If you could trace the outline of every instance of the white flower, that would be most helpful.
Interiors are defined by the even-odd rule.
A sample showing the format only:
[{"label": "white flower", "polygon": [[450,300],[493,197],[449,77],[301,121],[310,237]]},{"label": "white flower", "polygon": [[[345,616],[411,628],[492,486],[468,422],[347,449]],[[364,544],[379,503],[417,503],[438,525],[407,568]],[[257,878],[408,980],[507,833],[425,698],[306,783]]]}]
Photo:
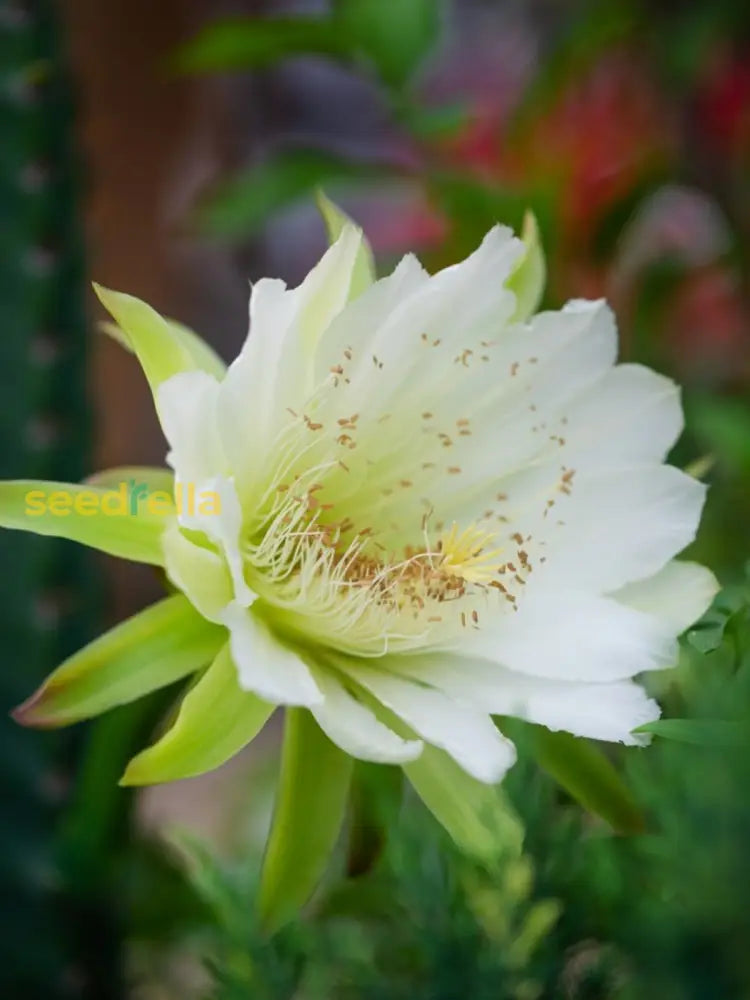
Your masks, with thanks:
[{"label": "white flower", "polygon": [[[497,782],[514,760],[514,749],[493,724],[491,714],[512,715],[584,736],[634,744],[633,728],[657,717],[658,707],[632,678],[675,663],[677,635],[703,613],[716,589],[712,575],[700,566],[672,560],[695,536],[705,493],[703,485],[663,462],[683,425],[678,389],[671,381],[637,364],[616,365],[617,339],[614,317],[605,303],[579,301],[527,318],[510,288],[525,245],[503,226],[493,229],[470,258],[431,277],[408,255],[391,275],[364,288],[361,232],[349,225],[298,289],[265,278],[252,287],[249,338],[224,376],[195,367],[162,380],[155,396],[177,482],[220,495],[220,514],[181,511],[163,538],[166,572],[204,617],[226,628],[240,686],[275,704],[308,707],[329,738],[354,757],[392,763],[415,759],[425,741],[447,751],[467,772],[484,782]],[[122,324],[122,307],[104,298]]]},{"label": "white flower", "polygon": [[[431,277],[411,255],[388,277],[375,282],[363,234],[328,206],[323,209],[340,236],[298,289],[264,278],[252,288],[249,338],[228,370],[201,339],[127,295],[98,290],[127,344],[135,350],[153,389],[175,479],[164,470],[110,470],[83,486],[70,485],[64,518],[43,499],[62,484],[0,483],[0,524],[84,541],[108,552],[161,565],[180,592],[131,619],[70,658],[15,715],[22,723],[49,726],[76,721],[208,667],[184,699],[172,729],[127,768],[126,783],[170,780],[215,767],[251,740],[277,705],[308,708],[328,738],[354,758],[406,765],[411,781],[439,814],[449,782],[443,755],[423,752],[425,742],[445,751],[475,780],[496,783],[514,760],[514,747],[496,728],[492,715],[511,715],[586,737],[636,744],[635,728],[658,717],[658,708],[633,678],[676,662],[676,637],[707,608],[717,586],[707,569],[673,559],[695,536],[706,489],[663,460],[683,427],[678,388],[671,381],[637,364],[616,365],[616,323],[604,302],[571,302],[561,310],[532,315],[544,269],[533,226],[523,242],[497,226],[470,258]],[[106,498],[136,482],[125,517],[112,517]],[[292,713],[291,744],[306,725],[308,741],[322,738],[305,713]],[[160,492],[166,508],[139,505],[142,488]],[[336,787],[344,794],[348,771],[340,763]],[[461,838],[461,809],[453,817],[453,834]],[[431,767],[443,769],[431,793]]]}]

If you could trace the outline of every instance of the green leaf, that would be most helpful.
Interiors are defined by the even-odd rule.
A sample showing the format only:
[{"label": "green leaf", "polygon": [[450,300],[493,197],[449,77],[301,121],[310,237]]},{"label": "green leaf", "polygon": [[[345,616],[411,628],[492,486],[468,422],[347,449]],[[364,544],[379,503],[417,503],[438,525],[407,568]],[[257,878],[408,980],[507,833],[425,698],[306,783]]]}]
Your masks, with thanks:
[{"label": "green leaf", "polygon": [[395,2],[380,0],[335,0],[334,15],[339,30],[349,43],[371,61],[383,81],[388,85],[397,89],[403,87],[414,74],[437,41],[440,32],[442,4],[437,0],[399,0]]},{"label": "green leaf", "polygon": [[422,801],[465,853],[486,864],[490,864],[503,857],[521,855],[524,832],[520,821],[500,786],[487,785],[468,775],[447,753],[427,744],[418,759],[403,766],[404,772]]},{"label": "green leaf", "polygon": [[149,513],[142,505],[134,505],[126,487],[119,487],[117,491],[94,486],[36,480],[0,481],[0,527],[33,532],[39,535],[63,538],[84,544],[112,555],[158,566],[164,565],[160,539],[165,526],[165,517]]},{"label": "green leaf", "polygon": [[338,836],[344,816],[353,764],[353,760],[328,739],[307,710],[287,707],[279,786],[274,816],[263,865],[259,901],[261,920],[268,931],[273,932],[287,922],[310,897],[323,873]]},{"label": "green leaf", "polygon": [[59,727],[99,714],[117,705],[128,703],[152,691],[170,684],[201,668],[212,658],[225,638],[225,631],[200,617],[181,593],[162,600],[124,622],[91,643],[64,662],[27,701],[14,711],[14,718],[21,724],[43,728]]},{"label": "green leaf", "polygon": [[198,213],[198,224],[209,233],[227,238],[242,238],[259,230],[276,212],[302,198],[308,197],[318,188],[327,188],[338,182],[382,174],[382,169],[369,168],[320,151],[303,149],[279,154],[248,171],[242,173],[224,185],[217,193]]},{"label": "green leaf", "polygon": [[535,313],[542,298],[546,275],[546,266],[536,218],[532,212],[527,211],[524,218],[522,237],[525,247],[525,252],[516,265],[506,285],[516,296],[517,302],[513,320],[524,322]]},{"label": "green leaf", "polygon": [[[110,290],[94,283],[94,290],[105,308],[110,312],[139,361],[154,395],[162,382],[174,375],[184,371],[200,370],[216,375],[218,357],[189,330],[165,319],[146,303],[130,295]],[[218,374],[223,374],[224,368],[222,363]]]},{"label": "green leaf", "polygon": [[183,699],[175,722],[159,741],[136,756],[129,764],[121,781],[122,785],[143,785],[171,781],[198,775],[217,768],[237,753],[258,734],[274,710],[273,706],[239,687],[236,670],[226,643],[203,675]]},{"label": "green leaf", "polygon": [[721,720],[687,719],[661,719],[639,726],[634,732],[652,734],[672,741],[706,747],[714,746],[725,747],[739,746],[748,741],[747,729],[737,722]]},{"label": "green leaf", "polygon": [[[361,246],[356,259],[352,275],[350,287],[350,299],[355,298],[373,284],[376,278],[374,261],[370,245],[363,236]],[[330,244],[336,243],[347,224],[355,225],[343,211],[325,196],[322,191],[317,191],[317,204],[325,223]]]},{"label": "green leaf", "polygon": [[604,819],[617,831],[623,833],[640,833],[644,827],[643,817],[636,801],[615,768],[605,755],[587,740],[562,732],[554,732],[538,726],[529,726],[524,729],[530,734],[532,751],[538,763],[575,799],[588,810]]},{"label": "green leaf", "polygon": [[305,17],[283,18],[254,18],[232,18],[214,22],[176,52],[174,63],[178,69],[187,72],[213,72],[217,70],[257,69],[273,64],[285,57],[311,53],[343,58],[348,52],[345,40],[331,19]]}]

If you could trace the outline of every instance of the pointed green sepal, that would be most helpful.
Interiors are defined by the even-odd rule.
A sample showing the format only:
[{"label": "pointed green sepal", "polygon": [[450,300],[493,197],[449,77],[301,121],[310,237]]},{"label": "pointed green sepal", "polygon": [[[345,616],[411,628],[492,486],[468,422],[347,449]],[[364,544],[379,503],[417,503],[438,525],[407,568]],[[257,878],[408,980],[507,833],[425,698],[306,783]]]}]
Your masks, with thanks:
[{"label": "pointed green sepal", "polygon": [[195,776],[217,768],[238,752],[256,736],[275,708],[239,686],[236,671],[227,643],[219,652],[211,665],[183,699],[175,722],[159,741],[135,757],[129,764],[121,781],[121,785],[142,785],[160,783]]},{"label": "pointed green sepal", "polygon": [[521,237],[525,246],[525,251],[516,264],[514,269],[506,284],[509,289],[515,293],[517,301],[513,319],[519,322],[524,322],[535,313],[542,298],[546,276],[546,265],[536,218],[530,210],[525,215]]},{"label": "pointed green sepal", "polygon": [[219,378],[223,377],[225,367],[213,350],[190,330],[164,318],[146,303],[130,295],[110,290],[94,283],[94,289],[101,302],[113,317],[122,335],[118,339],[130,346],[140,363],[155,397],[159,385],[167,379],[181,372],[198,370],[207,372]]},{"label": "pointed green sepal", "polygon": [[671,718],[657,720],[637,727],[633,732],[653,735],[665,739],[696,746],[709,747],[736,747],[748,742],[747,728],[741,722],[715,719],[687,719]]},{"label": "pointed green sepal", "polygon": [[[226,365],[219,355],[196,333],[188,327],[176,321],[164,318],[171,330],[173,335],[182,345],[192,357],[197,367],[221,380],[226,373]],[[112,338],[130,353],[135,353],[132,341],[124,331],[114,322],[105,320],[97,324],[99,330]]]},{"label": "pointed green sepal", "polygon": [[[350,299],[354,299],[372,285],[376,278],[374,259],[371,248],[363,234],[362,239],[352,274],[350,288]],[[318,207],[324,221],[330,244],[336,242],[347,225],[353,225],[361,232],[360,228],[336,205],[326,197],[322,191],[318,191],[316,197]]]},{"label": "pointed green sepal", "polygon": [[209,662],[225,639],[225,630],[209,623],[199,616],[183,595],[174,595],[153,605],[114,628],[69,658],[48,678],[35,694],[13,712],[13,716],[20,724],[42,728],[55,728],[97,715],[115,706],[130,702],[152,691],[170,684],[199,669]]},{"label": "pointed green sepal", "polygon": [[0,481],[0,527],[28,531],[41,535],[63,538],[83,544],[112,555],[162,567],[164,560],[160,539],[167,521],[163,514],[153,513],[130,492],[126,481],[111,489],[92,485],[51,482],[39,480]]},{"label": "pointed green sepal", "polygon": [[485,864],[490,864],[503,857],[521,855],[524,833],[522,825],[500,786],[489,785],[472,778],[445,752],[432,746],[425,746],[420,756],[412,762],[404,765],[404,772],[422,801],[446,830],[461,850]]},{"label": "pointed green sepal", "polygon": [[638,833],[644,830],[644,817],[631,792],[610,760],[590,741],[562,732],[553,732],[541,726],[529,726],[532,752],[540,766],[546,771],[577,801],[587,809],[607,821],[619,833]]},{"label": "pointed green sepal", "polygon": [[147,489],[144,499],[155,494],[167,493],[170,498],[174,498],[174,474],[172,470],[160,467],[144,466],[123,466],[99,471],[87,477],[86,483],[102,489],[119,489],[122,483],[126,483],[131,488],[144,485]]},{"label": "pointed green sepal", "polygon": [[279,785],[274,816],[263,865],[259,899],[260,919],[268,932],[274,932],[291,918],[308,900],[321,878],[336,842],[344,817],[351,779],[353,760],[328,739],[307,709],[287,708]]}]

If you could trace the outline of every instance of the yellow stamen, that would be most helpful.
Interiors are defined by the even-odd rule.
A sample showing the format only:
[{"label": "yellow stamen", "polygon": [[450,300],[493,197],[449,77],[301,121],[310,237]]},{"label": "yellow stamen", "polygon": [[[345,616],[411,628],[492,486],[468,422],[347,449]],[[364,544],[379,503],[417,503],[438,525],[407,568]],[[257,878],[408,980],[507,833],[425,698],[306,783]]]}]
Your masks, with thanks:
[{"label": "yellow stamen", "polygon": [[487,548],[496,540],[494,535],[473,525],[460,532],[454,521],[449,532],[442,533],[439,540],[441,557],[440,568],[471,583],[489,583],[499,571],[502,548]]}]

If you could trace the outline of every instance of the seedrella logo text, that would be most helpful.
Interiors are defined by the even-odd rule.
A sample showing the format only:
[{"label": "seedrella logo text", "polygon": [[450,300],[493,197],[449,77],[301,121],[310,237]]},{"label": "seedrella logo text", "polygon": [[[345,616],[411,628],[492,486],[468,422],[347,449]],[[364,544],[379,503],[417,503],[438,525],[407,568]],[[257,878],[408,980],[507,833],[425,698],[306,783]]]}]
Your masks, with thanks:
[{"label": "seedrella logo text", "polygon": [[25,514],[30,517],[40,517],[46,515],[64,517],[69,515],[122,517],[137,516],[144,513],[153,516],[169,516],[176,513],[190,515],[219,515],[221,511],[221,499],[218,493],[210,490],[199,490],[194,483],[181,483],[176,485],[173,492],[152,489],[147,483],[132,479],[120,483],[110,489],[81,488],[76,490],[62,489],[50,491],[38,489],[27,492],[25,499]]}]

